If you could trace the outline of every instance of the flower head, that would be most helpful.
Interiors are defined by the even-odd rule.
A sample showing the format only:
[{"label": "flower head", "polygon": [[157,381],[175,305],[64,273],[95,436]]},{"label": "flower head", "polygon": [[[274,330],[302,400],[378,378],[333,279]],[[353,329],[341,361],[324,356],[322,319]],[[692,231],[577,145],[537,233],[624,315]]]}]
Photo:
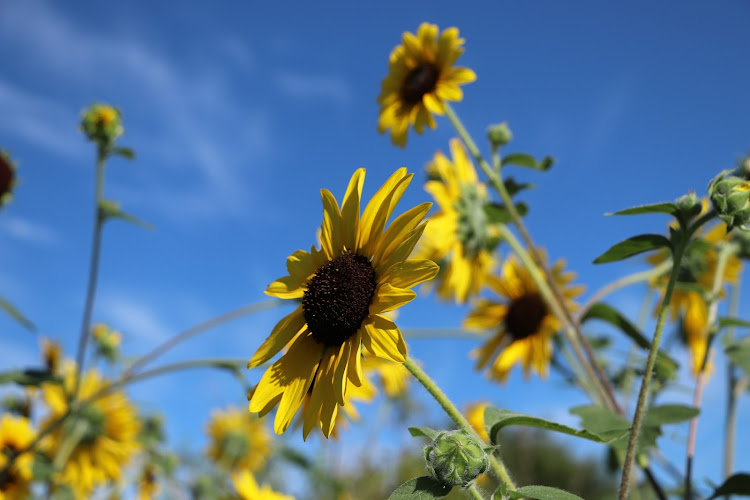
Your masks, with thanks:
[{"label": "flower head", "polygon": [[111,362],[116,361],[120,354],[119,350],[122,338],[121,333],[116,331],[104,324],[99,323],[92,326],[92,335],[94,342],[97,355],[102,357]]},{"label": "flower head", "polygon": [[100,147],[109,148],[114,144],[117,138],[123,134],[124,130],[121,113],[118,108],[106,104],[96,103],[82,112],[82,120],[80,126],[81,131],[86,135],[89,140],[97,143]]},{"label": "flower head", "polygon": [[17,183],[16,166],[7,153],[0,148],[0,209],[11,201],[13,190]]},{"label": "flower head", "polygon": [[485,208],[488,199],[485,186],[479,180],[473,165],[460,141],[454,138],[450,144],[453,161],[440,152],[436,153],[433,160],[427,167],[432,177],[426,184],[425,188],[433,197],[441,210],[430,218],[424,237],[417,250],[417,255],[438,262],[442,267],[437,279],[437,294],[444,299],[454,299],[459,303],[464,303],[472,296],[478,294],[496,265],[492,252],[497,243],[497,239],[487,218]]},{"label": "flower head", "polygon": [[[3,414],[0,418],[0,470],[4,469],[11,455],[16,454],[30,445],[36,434],[27,418]],[[33,453],[27,452],[17,457],[12,465],[4,476],[0,476],[0,500],[20,500],[28,498],[29,488],[32,478]]]},{"label": "flower head", "polygon": [[[58,474],[57,481],[70,486],[78,497],[86,497],[99,485],[120,479],[123,468],[139,449],[138,438],[140,424],[136,416],[136,411],[122,392],[113,391],[95,399],[90,403],[75,411],[64,424],[51,433],[50,438],[45,443],[46,449],[55,450],[67,439],[74,436],[78,441],[72,450],[63,470]],[[70,410],[67,395],[71,393],[75,384],[75,365],[71,363],[65,367],[66,372],[64,387],[59,384],[44,384],[43,389],[44,400],[49,407],[51,420],[59,418]],[[92,397],[111,384],[93,369],[83,375],[79,392],[81,399],[85,400]]]},{"label": "flower head", "polygon": [[233,475],[232,480],[234,486],[239,496],[243,500],[295,500],[292,496],[285,495],[274,491],[267,485],[259,486],[251,473],[247,470],[243,470]]},{"label": "flower head", "polygon": [[412,177],[401,168],[379,189],[360,216],[360,200],[365,173],[363,168],[352,175],[341,208],[329,190],[321,190],[324,209],[324,219],[321,230],[321,248],[312,247],[310,251],[297,250],[287,260],[288,275],[270,284],[265,293],[283,299],[301,299],[301,304],[290,314],[281,320],[250,360],[248,367],[252,368],[264,363],[288,346],[283,356],[266,371],[252,395],[249,406],[251,412],[265,413],[278,404],[274,427],[279,434],[286,430],[311,387],[310,401],[304,411],[303,435],[307,436],[313,426],[321,426],[326,438],[332,433],[338,408],[345,405],[348,385],[361,386],[363,382],[361,356],[362,346],[372,355],[402,363],[406,358],[406,346],[398,326],[381,314],[409,303],[417,295],[410,288],[435,276],[438,266],[428,260],[407,260],[425,227],[422,221],[432,204],[426,202],[397,217],[386,230],[387,222]]},{"label": "flower head", "polygon": [[377,99],[380,109],[378,128],[380,134],[391,129],[391,139],[394,144],[405,147],[408,129],[412,124],[417,133],[422,134],[426,125],[433,129],[437,126],[432,113],[441,115],[445,113],[445,101],[459,101],[463,99],[463,92],[459,86],[474,81],[476,76],[472,69],[453,66],[463,52],[464,39],[459,38],[459,30],[453,26],[440,33],[436,25],[424,23],[419,26],[416,36],[408,31],[403,34],[402,44],[394,48],[390,55],[389,72],[381,84],[381,92]]},{"label": "flower head", "polygon": [[[464,321],[465,326],[471,328],[491,329],[498,332],[488,341],[472,353],[477,359],[477,368],[481,369],[494,357],[488,373],[491,378],[504,382],[513,366],[518,363],[522,364],[525,376],[529,376],[532,370],[542,377],[546,377],[552,353],[552,335],[559,330],[561,324],[549,308],[539,292],[529,272],[515,257],[511,256],[503,264],[501,277],[490,279],[489,285],[492,290],[507,300],[503,303],[488,299],[480,299]],[[572,273],[563,271],[564,262],[560,259],[551,270],[553,278],[562,290],[564,298],[569,300],[579,295],[583,291],[582,287],[568,285],[576,276]]]},{"label": "flower head", "polygon": [[207,453],[210,458],[230,469],[237,470],[241,469],[256,472],[262,468],[270,454],[271,437],[263,422],[246,412],[236,408],[230,408],[226,410],[218,410],[213,412],[208,427],[208,433],[211,439]]}]

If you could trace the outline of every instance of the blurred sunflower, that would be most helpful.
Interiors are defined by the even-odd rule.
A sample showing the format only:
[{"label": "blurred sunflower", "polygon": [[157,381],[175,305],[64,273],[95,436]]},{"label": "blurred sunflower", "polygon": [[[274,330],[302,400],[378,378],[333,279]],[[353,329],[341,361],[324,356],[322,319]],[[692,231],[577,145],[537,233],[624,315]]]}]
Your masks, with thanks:
[{"label": "blurred sunflower", "polygon": [[141,472],[138,482],[138,491],[137,489],[138,500],[150,500],[156,497],[159,491],[159,485],[155,465],[151,464],[147,464]]},{"label": "blurred sunflower", "polygon": [[362,360],[363,368],[366,373],[372,373],[377,381],[379,386],[381,386],[388,397],[395,398],[405,394],[408,390],[411,375],[402,363],[396,363],[381,358],[369,357]]},{"label": "blurred sunflower", "polygon": [[485,207],[487,200],[486,186],[478,180],[475,169],[460,140],[452,138],[450,145],[453,162],[438,151],[427,168],[433,178],[427,182],[425,188],[434,198],[441,211],[431,217],[416,253],[420,257],[436,261],[441,265],[441,272],[437,278],[437,294],[444,299],[454,298],[458,303],[464,303],[472,296],[478,294],[496,265],[493,252],[498,240],[486,216]]},{"label": "blurred sunflower", "polygon": [[16,167],[8,154],[4,150],[0,149],[0,208],[1,208],[11,201],[13,189],[17,183]]},{"label": "blurred sunflower", "polygon": [[484,400],[479,402],[476,402],[469,405],[465,413],[468,420],[472,427],[483,440],[488,443],[490,442],[489,436],[487,432],[485,424],[484,411],[490,404]]},{"label": "blurred sunflower", "polygon": [[[11,454],[15,454],[29,446],[35,437],[35,433],[28,419],[3,413],[0,417],[0,470],[4,469]],[[0,476],[0,500],[24,500],[28,498],[29,492],[29,486],[32,480],[33,452],[26,452],[17,457],[12,465],[4,476]]]},{"label": "blurred sunflower", "polygon": [[[708,342],[708,306],[704,294],[697,290],[675,287],[670,302],[670,317],[673,322],[680,318],[681,322],[680,334],[683,341],[689,348],[693,375],[698,377],[706,353]],[[726,232],[726,224],[720,222],[703,234],[697,233],[698,239],[688,248],[682,260],[677,282],[696,285],[710,293],[717,267],[718,257],[716,245],[723,241],[728,241],[729,237]],[[735,254],[728,258],[721,281],[735,284],[742,270],[742,262]],[[654,267],[672,257],[667,250],[650,254],[647,259]],[[668,277],[662,276],[651,282],[652,287],[659,288],[662,302]],[[708,208],[708,200],[703,200],[703,214]],[[711,365],[708,359],[707,366],[710,372]],[[723,297],[724,289],[722,285],[721,293]],[[654,313],[658,315],[658,306]]]},{"label": "blurred sunflower", "polygon": [[418,134],[422,134],[425,126],[437,128],[433,113],[441,115],[445,114],[445,101],[462,101],[463,93],[459,86],[473,81],[477,78],[473,70],[462,67],[454,67],[454,64],[463,52],[464,39],[459,38],[459,30],[453,26],[440,33],[437,25],[422,22],[415,35],[409,32],[403,32],[402,44],[394,48],[389,58],[389,72],[382,82],[381,91],[377,99],[380,109],[378,124],[378,132],[383,133],[390,128],[392,144],[405,147],[409,125],[412,125]]},{"label": "blurred sunflower", "polygon": [[210,458],[230,469],[243,469],[255,472],[261,469],[265,464],[271,452],[271,436],[262,421],[242,410],[235,408],[229,408],[223,411],[219,410],[213,412],[208,427],[208,433],[211,439],[207,453]]},{"label": "blurred sunflower", "polygon": [[253,475],[248,470],[244,470],[233,475],[232,480],[234,486],[239,496],[243,500],[295,500],[292,496],[285,495],[272,490],[270,486],[266,485],[259,487]]},{"label": "blurred sunflower", "polygon": [[[45,440],[45,448],[53,456],[64,446],[72,446],[63,470],[58,475],[56,480],[71,487],[77,498],[87,498],[96,487],[109,481],[117,481],[122,476],[122,470],[139,449],[138,438],[140,423],[136,416],[136,411],[122,392],[113,391],[96,399],[75,412]],[[50,409],[50,422],[59,418],[69,411],[67,394],[72,393],[75,383],[75,365],[71,363],[63,369],[65,373],[64,386],[57,384],[44,384],[43,389],[44,400]],[[89,370],[82,378],[79,394],[82,400],[89,399],[111,383],[94,370]]]},{"label": "blurred sunflower", "polygon": [[[507,304],[488,299],[479,299],[463,323],[468,328],[491,329],[498,332],[481,347],[472,352],[472,356],[477,358],[477,369],[482,369],[491,358],[495,358],[488,372],[490,377],[501,382],[506,380],[510,370],[516,363],[521,363],[526,377],[533,371],[542,377],[546,377],[552,355],[552,337],[559,329],[561,325],[540,294],[529,272],[515,256],[511,256],[503,263],[501,276],[491,278],[487,284],[495,292],[507,300]],[[552,277],[560,288],[565,299],[571,300],[583,292],[583,286],[570,286],[569,284],[575,277],[574,273],[564,271],[564,260],[559,260],[551,270]]]},{"label": "blurred sunflower", "polygon": [[338,407],[345,405],[348,383],[359,386],[363,383],[361,351],[363,345],[373,355],[397,362],[406,360],[406,345],[397,325],[381,314],[400,307],[417,296],[410,288],[435,276],[439,267],[429,260],[407,260],[425,227],[422,221],[432,204],[424,203],[399,216],[386,228],[386,223],[412,177],[402,167],[373,196],[360,217],[360,200],[365,174],[364,168],[357,170],[351,178],[341,208],[329,190],[321,190],[324,209],[320,250],[313,246],[309,253],[302,250],[295,251],[287,260],[288,275],[270,284],[265,293],[283,299],[301,299],[301,303],[292,313],[281,320],[250,360],[247,367],[252,368],[266,362],[288,345],[286,353],[266,371],[251,397],[249,408],[250,412],[265,413],[278,404],[274,425],[275,431],[280,434],[286,430],[312,385],[313,390],[304,413],[304,429],[310,429],[319,424],[327,438],[334,429]]}]

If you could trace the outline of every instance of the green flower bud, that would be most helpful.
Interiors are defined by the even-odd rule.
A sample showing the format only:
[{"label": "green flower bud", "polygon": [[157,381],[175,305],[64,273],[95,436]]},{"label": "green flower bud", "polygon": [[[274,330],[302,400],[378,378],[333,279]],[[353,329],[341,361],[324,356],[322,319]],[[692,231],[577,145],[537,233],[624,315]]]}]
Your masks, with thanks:
[{"label": "green flower bud", "polygon": [[688,194],[681,197],[676,200],[676,203],[680,209],[683,214],[689,218],[691,218],[699,214],[702,208],[702,205],[700,200],[692,190]]},{"label": "green flower bud", "polygon": [[446,484],[466,486],[478,476],[489,469],[489,459],[481,442],[473,435],[463,429],[461,430],[440,432],[431,444],[425,448],[425,457],[429,474],[437,480]]},{"label": "green flower bud", "polygon": [[503,123],[492,125],[489,127],[487,132],[489,140],[493,148],[499,148],[509,143],[512,139],[513,135],[506,122],[501,122]]},{"label": "green flower bud", "polygon": [[738,225],[742,229],[750,229],[750,182],[738,177],[731,175],[733,171],[724,171],[711,181],[709,185],[709,195],[714,209],[718,212],[719,216],[727,225],[729,230]]},{"label": "green flower bud", "polygon": [[119,109],[105,104],[96,103],[82,113],[82,120],[80,126],[81,131],[92,141],[97,143],[102,148],[109,149],[113,146],[117,138],[123,134],[124,130],[122,123],[121,113]]},{"label": "green flower bud", "polygon": [[0,148],[0,209],[12,200],[12,192],[17,182],[16,167],[8,154]]}]

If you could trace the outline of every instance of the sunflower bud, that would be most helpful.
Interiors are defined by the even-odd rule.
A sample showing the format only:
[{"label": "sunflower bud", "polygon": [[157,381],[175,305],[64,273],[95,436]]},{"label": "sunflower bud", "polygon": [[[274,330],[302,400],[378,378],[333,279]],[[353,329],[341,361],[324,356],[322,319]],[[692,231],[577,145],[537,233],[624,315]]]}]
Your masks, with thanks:
[{"label": "sunflower bud", "polygon": [[119,109],[105,104],[94,103],[89,109],[82,111],[82,120],[80,126],[81,131],[92,141],[97,143],[100,148],[109,149],[113,146],[117,138],[123,134],[124,130],[122,123],[121,113]]},{"label": "sunflower bud", "polygon": [[446,484],[466,486],[478,476],[489,469],[489,459],[480,441],[464,429],[460,430],[440,432],[431,444],[425,448],[425,457],[429,474],[437,480]]},{"label": "sunflower bud", "polygon": [[687,218],[691,218],[698,215],[702,209],[702,204],[700,199],[696,195],[692,190],[688,194],[681,197],[676,200],[676,203],[680,209],[680,210]]},{"label": "sunflower bud", "polygon": [[1,149],[0,150],[0,209],[12,200],[12,192],[17,182],[16,167],[8,154]]},{"label": "sunflower bud", "polygon": [[100,323],[95,325],[92,329],[92,337],[94,338],[96,353],[110,362],[116,361],[119,357],[119,350],[121,342],[121,334],[105,325]]},{"label": "sunflower bud", "polygon": [[738,226],[742,229],[750,229],[750,182],[738,177],[731,175],[731,171],[724,171],[711,181],[709,185],[709,195],[714,209],[718,212],[719,216],[727,225],[727,230],[731,230],[733,227]]},{"label": "sunflower bud", "polygon": [[490,126],[487,131],[488,138],[493,148],[498,148],[504,146],[510,142],[513,136],[511,131],[508,126],[507,122],[501,122],[503,123],[492,125]]}]

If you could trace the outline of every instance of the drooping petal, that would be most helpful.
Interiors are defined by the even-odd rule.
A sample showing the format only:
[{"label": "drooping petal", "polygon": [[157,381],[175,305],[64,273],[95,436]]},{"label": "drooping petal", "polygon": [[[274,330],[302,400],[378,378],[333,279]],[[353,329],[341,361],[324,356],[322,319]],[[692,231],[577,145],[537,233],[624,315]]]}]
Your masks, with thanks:
[{"label": "drooping petal", "polygon": [[485,344],[471,352],[471,357],[477,359],[476,369],[481,370],[487,362],[494,354],[503,341],[507,333],[503,331],[496,335]]},{"label": "drooping petal", "polygon": [[397,326],[389,319],[379,315],[376,315],[364,321],[365,333],[362,340],[365,347],[370,353],[376,356],[398,362],[405,362],[407,351],[405,342],[401,333]]},{"label": "drooping petal", "polygon": [[248,363],[248,368],[253,368],[262,364],[269,360],[279,352],[305,327],[305,320],[301,305],[295,311],[288,315],[278,322],[267,339],[261,345]]},{"label": "drooping petal", "polygon": [[393,286],[389,283],[385,283],[377,289],[370,307],[370,314],[378,314],[394,310],[404,305],[414,299],[417,294],[412,290],[404,288],[398,288]]}]

